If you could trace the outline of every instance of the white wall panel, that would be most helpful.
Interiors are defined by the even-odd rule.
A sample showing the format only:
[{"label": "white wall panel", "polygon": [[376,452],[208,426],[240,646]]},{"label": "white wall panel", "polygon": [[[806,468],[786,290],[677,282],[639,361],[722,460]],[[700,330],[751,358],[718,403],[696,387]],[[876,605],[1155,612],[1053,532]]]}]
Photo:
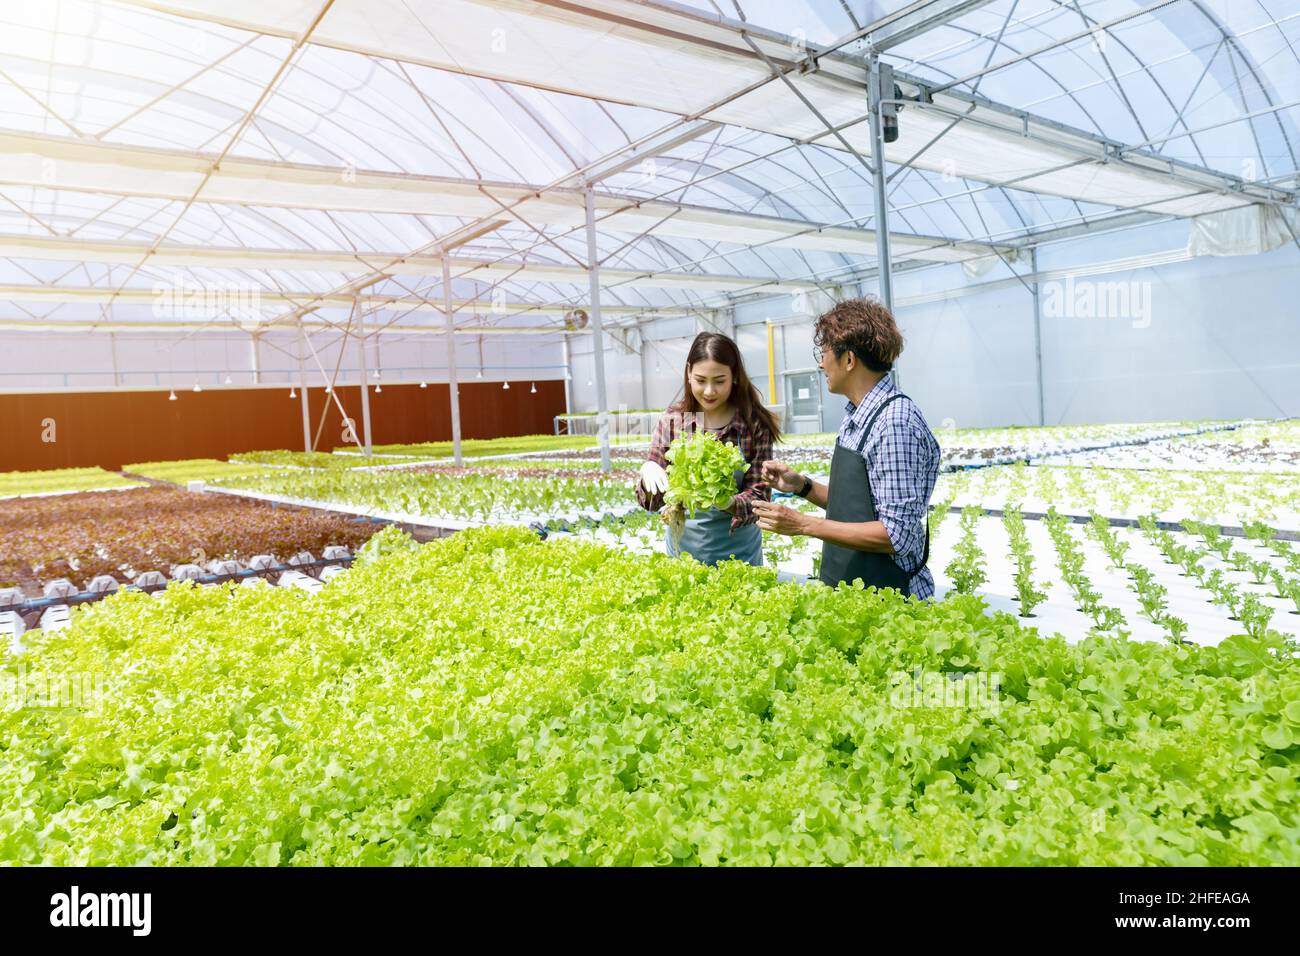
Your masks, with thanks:
[{"label": "white wall panel", "polygon": [[[604,357],[607,403],[609,410],[616,410],[621,406],[632,410],[643,406],[639,355],[625,353],[606,335]],[[570,337],[572,377],[572,406],[574,412],[593,412],[597,410],[597,398],[591,338],[587,335]]]},{"label": "white wall panel", "polygon": [[1068,422],[1300,416],[1300,311],[1295,298],[1300,285],[1300,253],[1292,246],[1251,257],[1198,259],[1128,272],[1095,276],[1095,282],[1135,283],[1150,296],[1149,315],[1061,316],[1044,320],[1044,373],[1048,383],[1047,422]]},{"label": "white wall panel", "polygon": [[906,345],[897,366],[901,390],[916,400],[933,429],[946,424],[958,427],[1038,423],[1031,295],[1018,285],[897,309]]},{"label": "white wall panel", "polygon": [[[0,348],[6,358],[0,371],[0,389],[82,387],[113,388],[114,351],[119,384],[124,387],[210,387],[223,385],[228,376],[234,386],[253,384],[250,338],[245,334],[198,333],[189,335],[81,333],[51,333],[0,331]],[[428,335],[384,335],[367,343],[367,370],[381,369],[381,381],[446,381],[447,359],[445,337]],[[484,380],[556,379],[564,373],[562,346],[558,336],[534,336],[516,339],[484,336],[481,348]],[[298,383],[297,336],[292,333],[267,333],[262,336],[258,351],[262,384]],[[320,364],[306,352],[308,383],[315,386],[323,381],[321,367],[331,376],[339,359],[340,334],[316,331],[310,338]],[[481,367],[478,338],[459,336],[456,341],[459,378],[472,380]],[[348,341],[338,375],[339,383],[356,383],[359,375],[359,358],[355,340]]]}]

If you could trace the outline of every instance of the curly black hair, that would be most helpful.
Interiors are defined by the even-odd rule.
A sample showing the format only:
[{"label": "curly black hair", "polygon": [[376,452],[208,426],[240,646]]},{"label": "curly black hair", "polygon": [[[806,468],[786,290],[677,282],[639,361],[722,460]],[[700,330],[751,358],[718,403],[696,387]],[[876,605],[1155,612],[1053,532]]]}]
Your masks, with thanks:
[{"label": "curly black hair", "polygon": [[814,330],[814,343],[820,348],[829,348],[839,357],[849,350],[871,370],[877,372],[889,372],[903,349],[903,337],[891,312],[875,298],[860,298],[839,302],[817,319]]}]

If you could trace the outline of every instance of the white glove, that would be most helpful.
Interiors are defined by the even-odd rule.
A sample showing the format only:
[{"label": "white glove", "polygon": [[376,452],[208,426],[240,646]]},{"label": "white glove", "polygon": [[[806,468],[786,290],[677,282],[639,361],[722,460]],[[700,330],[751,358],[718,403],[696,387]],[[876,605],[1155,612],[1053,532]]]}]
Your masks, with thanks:
[{"label": "white glove", "polygon": [[643,488],[652,495],[664,493],[668,486],[666,470],[652,460],[648,460],[640,467],[640,481]]}]

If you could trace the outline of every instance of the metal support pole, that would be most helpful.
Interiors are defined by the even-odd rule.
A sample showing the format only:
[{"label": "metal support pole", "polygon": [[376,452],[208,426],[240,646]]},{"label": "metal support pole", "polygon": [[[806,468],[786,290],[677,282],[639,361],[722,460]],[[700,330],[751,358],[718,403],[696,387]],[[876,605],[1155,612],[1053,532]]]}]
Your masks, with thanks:
[{"label": "metal support pole", "polygon": [[770,318],[766,320],[766,344],[768,379],[768,393],[767,400],[769,405],[777,404],[774,337],[774,326]]},{"label": "metal support pole", "polygon": [[563,333],[562,338],[564,369],[565,415],[571,415],[573,410],[572,401],[572,358],[568,333]]},{"label": "metal support pole", "polygon": [[608,403],[607,399],[600,298],[600,284],[594,213],[594,197],[592,188],[588,183],[584,191],[590,289],[593,357],[597,395],[597,413],[601,466],[603,472],[608,473],[612,470],[610,454]]},{"label": "metal support pole", "polygon": [[358,353],[360,365],[360,389],[362,412],[363,438],[363,453],[369,457],[372,453],[371,420],[368,387],[368,372],[365,351],[364,322],[364,316],[354,299],[354,309],[356,316]]},{"label": "metal support pole", "polygon": [[[868,80],[869,115],[872,146],[875,221],[878,261],[879,285],[881,300],[892,315],[893,306],[890,241],[888,227],[888,216],[887,181],[885,168],[883,126],[881,100],[892,98],[894,90],[882,90],[881,64],[877,55],[872,55]],[[891,372],[895,387],[899,387],[899,372],[896,364]]]},{"label": "metal support pole", "polygon": [[459,404],[457,364],[449,260],[448,255],[444,253],[441,258],[442,281],[446,327],[448,380],[454,463],[459,467],[462,463],[460,406]]},{"label": "metal support pole", "polygon": [[892,98],[893,90],[885,91],[881,89],[881,64],[877,56],[872,56],[870,63],[868,89],[874,172],[873,178],[875,193],[875,218],[881,299],[892,314],[893,306],[891,271],[891,257],[888,227],[886,181],[884,154],[883,124],[880,100]]},{"label": "metal support pole", "polygon": [[638,365],[640,377],[642,403],[640,407],[644,409],[649,408],[647,375],[646,370],[646,342],[643,323],[637,322],[637,333],[641,344],[638,353]]},{"label": "metal support pole", "polygon": [[261,376],[259,350],[259,333],[250,333],[250,366],[252,374],[252,381],[254,385],[261,384]]},{"label": "metal support pole", "polygon": [[311,433],[307,378],[305,369],[306,335],[300,318],[299,323],[299,343],[298,354],[299,376],[299,387],[301,399],[301,411],[304,445],[304,451],[308,452],[312,451],[312,438]]},{"label": "metal support pole", "polygon": [[116,337],[115,332],[109,332],[111,357],[113,372],[113,382],[114,386],[121,386],[121,381],[116,346]]},{"label": "metal support pole", "polygon": [[1034,276],[1032,291],[1033,314],[1038,415],[1038,424],[1042,426],[1046,425],[1045,416],[1045,400],[1043,374],[1041,326],[1041,306],[1040,285],[1038,275],[1038,252],[1036,246],[1031,248],[1031,272]]}]

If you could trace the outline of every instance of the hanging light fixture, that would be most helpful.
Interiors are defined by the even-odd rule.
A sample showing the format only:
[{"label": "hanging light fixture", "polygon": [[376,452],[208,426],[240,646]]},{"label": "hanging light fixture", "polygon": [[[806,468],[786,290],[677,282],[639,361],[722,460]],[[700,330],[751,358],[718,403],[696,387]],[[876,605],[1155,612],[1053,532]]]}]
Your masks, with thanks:
[{"label": "hanging light fixture", "polygon": [[291,389],[289,397],[292,399],[296,398],[296,389],[291,386]]},{"label": "hanging light fixture", "polygon": [[177,401],[177,397],[173,388],[169,394],[168,401]]},{"label": "hanging light fixture", "polygon": [[372,376],[375,380],[380,378],[380,372],[377,368],[373,372]]},{"label": "hanging light fixture", "polygon": [[420,383],[419,387],[423,389],[427,388],[427,382],[422,380]]},{"label": "hanging light fixture", "polygon": [[508,381],[504,381],[506,382],[503,382],[503,390],[507,390],[511,387],[510,386]]},{"label": "hanging light fixture", "polygon": [[200,384],[196,381],[194,385],[192,390],[196,393],[201,392],[202,388]]},{"label": "hanging light fixture", "polygon": [[332,386],[328,385],[327,384],[325,391],[328,394],[332,394]]},{"label": "hanging light fixture", "polygon": [[224,382],[225,385],[232,385],[232,378],[228,373],[225,377]]},{"label": "hanging light fixture", "polygon": [[535,382],[531,384],[530,394],[536,394],[538,390],[537,389]]},{"label": "hanging light fixture", "polygon": [[375,387],[375,392],[378,393],[382,392],[382,385],[378,383]]},{"label": "hanging light fixture", "polygon": [[476,374],[475,379],[483,379],[483,371],[481,367]]}]

